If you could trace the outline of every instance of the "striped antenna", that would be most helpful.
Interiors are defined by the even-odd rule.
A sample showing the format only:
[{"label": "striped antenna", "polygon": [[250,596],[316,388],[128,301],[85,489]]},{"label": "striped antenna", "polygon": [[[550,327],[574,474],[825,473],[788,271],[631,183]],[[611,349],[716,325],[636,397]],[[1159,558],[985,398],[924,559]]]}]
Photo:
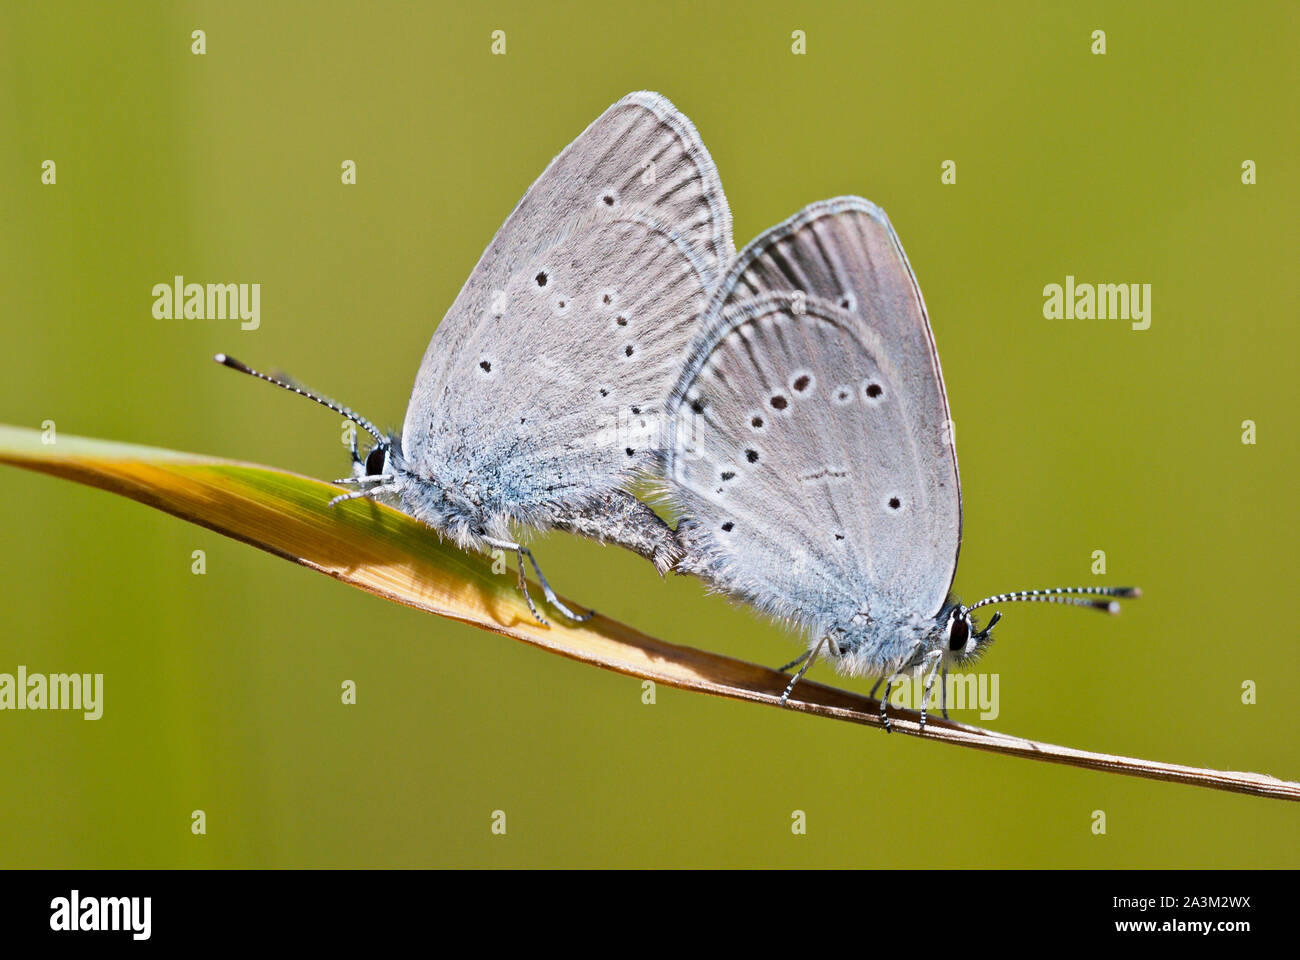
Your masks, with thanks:
[{"label": "striped antenna", "polygon": [[219,353],[213,358],[216,362],[300,395],[332,410],[360,426],[373,436],[382,445],[387,446],[390,441],[367,419],[335,401],[290,380],[265,374],[251,368],[229,355]]},{"label": "striped antenna", "polygon": [[1118,613],[1120,608],[1116,601],[1087,599],[1087,596],[1134,598],[1142,596],[1138,587],[1061,587],[1041,590],[1026,590],[991,596],[965,608],[968,613],[987,605],[1014,602],[1034,602],[1064,604],[1091,608],[1114,614]]}]

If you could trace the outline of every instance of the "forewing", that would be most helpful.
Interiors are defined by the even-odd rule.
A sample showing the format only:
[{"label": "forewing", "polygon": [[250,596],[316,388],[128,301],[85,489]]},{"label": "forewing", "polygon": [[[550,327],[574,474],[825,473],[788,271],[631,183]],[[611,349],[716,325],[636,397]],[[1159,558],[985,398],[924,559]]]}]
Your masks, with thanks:
[{"label": "forewing", "polygon": [[660,95],[641,91],[615,103],[550,164],[497,233],[431,341],[420,368],[402,432],[406,458],[436,464],[458,457],[478,475],[499,473],[512,499],[580,500],[615,486],[649,461],[654,434],[707,300],[734,256],[729,211],[712,161],[689,120]]},{"label": "forewing", "polygon": [[710,305],[700,339],[669,403],[676,437],[666,465],[683,512],[693,523],[695,548],[719,585],[772,613],[817,626],[859,613],[875,618],[882,609],[931,616],[939,610],[952,584],[960,538],[960,492],[945,392],[924,304],[901,246],[883,212],[865,200],[849,197],[815,204],[756,239],[741,255]]}]

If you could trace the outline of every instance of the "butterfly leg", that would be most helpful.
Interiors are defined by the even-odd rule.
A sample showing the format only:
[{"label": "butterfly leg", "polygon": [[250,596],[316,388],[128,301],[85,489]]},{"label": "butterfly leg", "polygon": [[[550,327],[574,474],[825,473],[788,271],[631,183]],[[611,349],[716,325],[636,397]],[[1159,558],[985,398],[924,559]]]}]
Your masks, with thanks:
[{"label": "butterfly leg", "polygon": [[549,621],[540,614],[535,605],[529,591],[526,578],[523,553],[521,548],[517,548],[517,577],[518,587],[525,599],[530,612],[541,625],[549,626]]},{"label": "butterfly leg", "polygon": [[779,700],[781,706],[786,706],[789,697],[795,685],[804,675],[816,660],[826,640],[824,636],[807,656],[804,660],[804,664],[786,687]]},{"label": "butterfly leg", "polygon": [[330,500],[327,505],[332,508],[340,503],[356,499],[367,498],[372,498],[380,494],[384,494],[392,492],[396,492],[397,488],[389,485],[379,485],[366,490],[361,490],[337,496]]},{"label": "butterfly leg", "polygon": [[591,619],[595,614],[595,610],[588,610],[587,614],[579,615],[571,611],[558,597],[547,581],[531,551],[526,547],[518,546],[518,552],[520,556],[520,575],[522,580],[522,560],[525,555],[531,564],[542,588],[547,602],[562,613],[566,617],[577,622],[585,622]]},{"label": "butterfly leg", "polygon": [[943,660],[943,651],[935,651],[931,656],[933,662],[926,680],[920,713],[920,730],[923,734],[925,728],[927,712],[927,707],[932,691],[937,672]]},{"label": "butterfly leg", "polygon": [[484,537],[483,540],[486,545],[495,549],[510,550],[515,552],[517,557],[517,583],[531,613],[539,623],[545,626],[549,626],[549,622],[537,609],[529,592],[525,572],[524,557],[525,549],[521,545],[507,541]]},{"label": "butterfly leg", "polygon": [[[880,700],[880,715],[885,733],[892,733],[892,725],[887,713],[887,707],[893,683],[896,678],[901,675],[897,670],[886,677],[882,677],[885,683],[885,689],[884,694]],[[879,680],[875,686],[879,687]],[[875,687],[873,687],[873,694]]]},{"label": "butterfly leg", "polygon": [[661,574],[667,572],[682,557],[682,549],[673,530],[646,504],[624,491],[615,491],[590,508],[573,511],[557,510],[545,520],[546,525],[604,543],[613,543],[650,560]]}]

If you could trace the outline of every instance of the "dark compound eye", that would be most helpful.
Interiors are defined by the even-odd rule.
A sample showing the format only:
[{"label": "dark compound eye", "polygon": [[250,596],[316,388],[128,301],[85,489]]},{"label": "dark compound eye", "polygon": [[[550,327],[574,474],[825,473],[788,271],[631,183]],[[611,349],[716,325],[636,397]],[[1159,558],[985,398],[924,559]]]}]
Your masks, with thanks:
[{"label": "dark compound eye", "polygon": [[965,617],[958,616],[953,619],[950,629],[949,652],[959,652],[964,650],[969,638],[969,625]]},{"label": "dark compound eye", "polygon": [[383,474],[387,450],[386,446],[376,446],[369,451],[366,459],[365,466],[367,475],[373,476]]}]

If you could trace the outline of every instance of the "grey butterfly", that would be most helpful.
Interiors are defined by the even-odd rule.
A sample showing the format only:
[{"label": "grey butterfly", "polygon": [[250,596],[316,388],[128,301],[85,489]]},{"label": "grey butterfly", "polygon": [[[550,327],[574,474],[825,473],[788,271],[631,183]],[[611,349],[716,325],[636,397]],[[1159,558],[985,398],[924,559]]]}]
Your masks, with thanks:
[{"label": "grey butterfly", "polygon": [[680,555],[672,529],[624,488],[653,464],[667,396],[677,376],[703,307],[734,256],[730,214],[714,164],[690,121],[659,94],[637,91],[616,102],[554,159],[499,229],[429,343],[419,368],[401,434],[384,434],[365,418],[290,381],[267,377],[222,354],[218,361],[295,390],[345,415],[375,438],[365,455],[353,448],[354,478],[362,488],[333,502],[365,496],[392,501],[465,549],[514,551],[521,587],[536,618],[546,623],[528,595],[522,562],[528,557],[550,603],[567,617],[583,620],[559,601],[515,529],[556,528],[628,547],[666,571]]},{"label": "grey butterfly", "polygon": [[[1077,596],[1137,596],[1136,588],[1064,588],[999,595],[965,607],[950,595],[962,535],[960,486],[946,393],[924,302],[901,245],[883,211],[862,198],[844,197],[813,204],[747,245],[710,301],[685,368],[668,402],[673,440],[662,459],[663,478],[683,517],[677,532],[687,552],[677,569],[698,575],[716,588],[807,631],[810,651],[782,670],[804,663],[783,694],[782,702],[824,648],[846,675],[877,675],[889,685],[904,671],[928,668],[926,700],[939,667],[970,662],[986,647],[999,612],[979,631],[970,613],[988,604],[1018,601],[1060,602],[1115,611],[1116,603]],[[888,731],[888,687],[880,708]]]}]

